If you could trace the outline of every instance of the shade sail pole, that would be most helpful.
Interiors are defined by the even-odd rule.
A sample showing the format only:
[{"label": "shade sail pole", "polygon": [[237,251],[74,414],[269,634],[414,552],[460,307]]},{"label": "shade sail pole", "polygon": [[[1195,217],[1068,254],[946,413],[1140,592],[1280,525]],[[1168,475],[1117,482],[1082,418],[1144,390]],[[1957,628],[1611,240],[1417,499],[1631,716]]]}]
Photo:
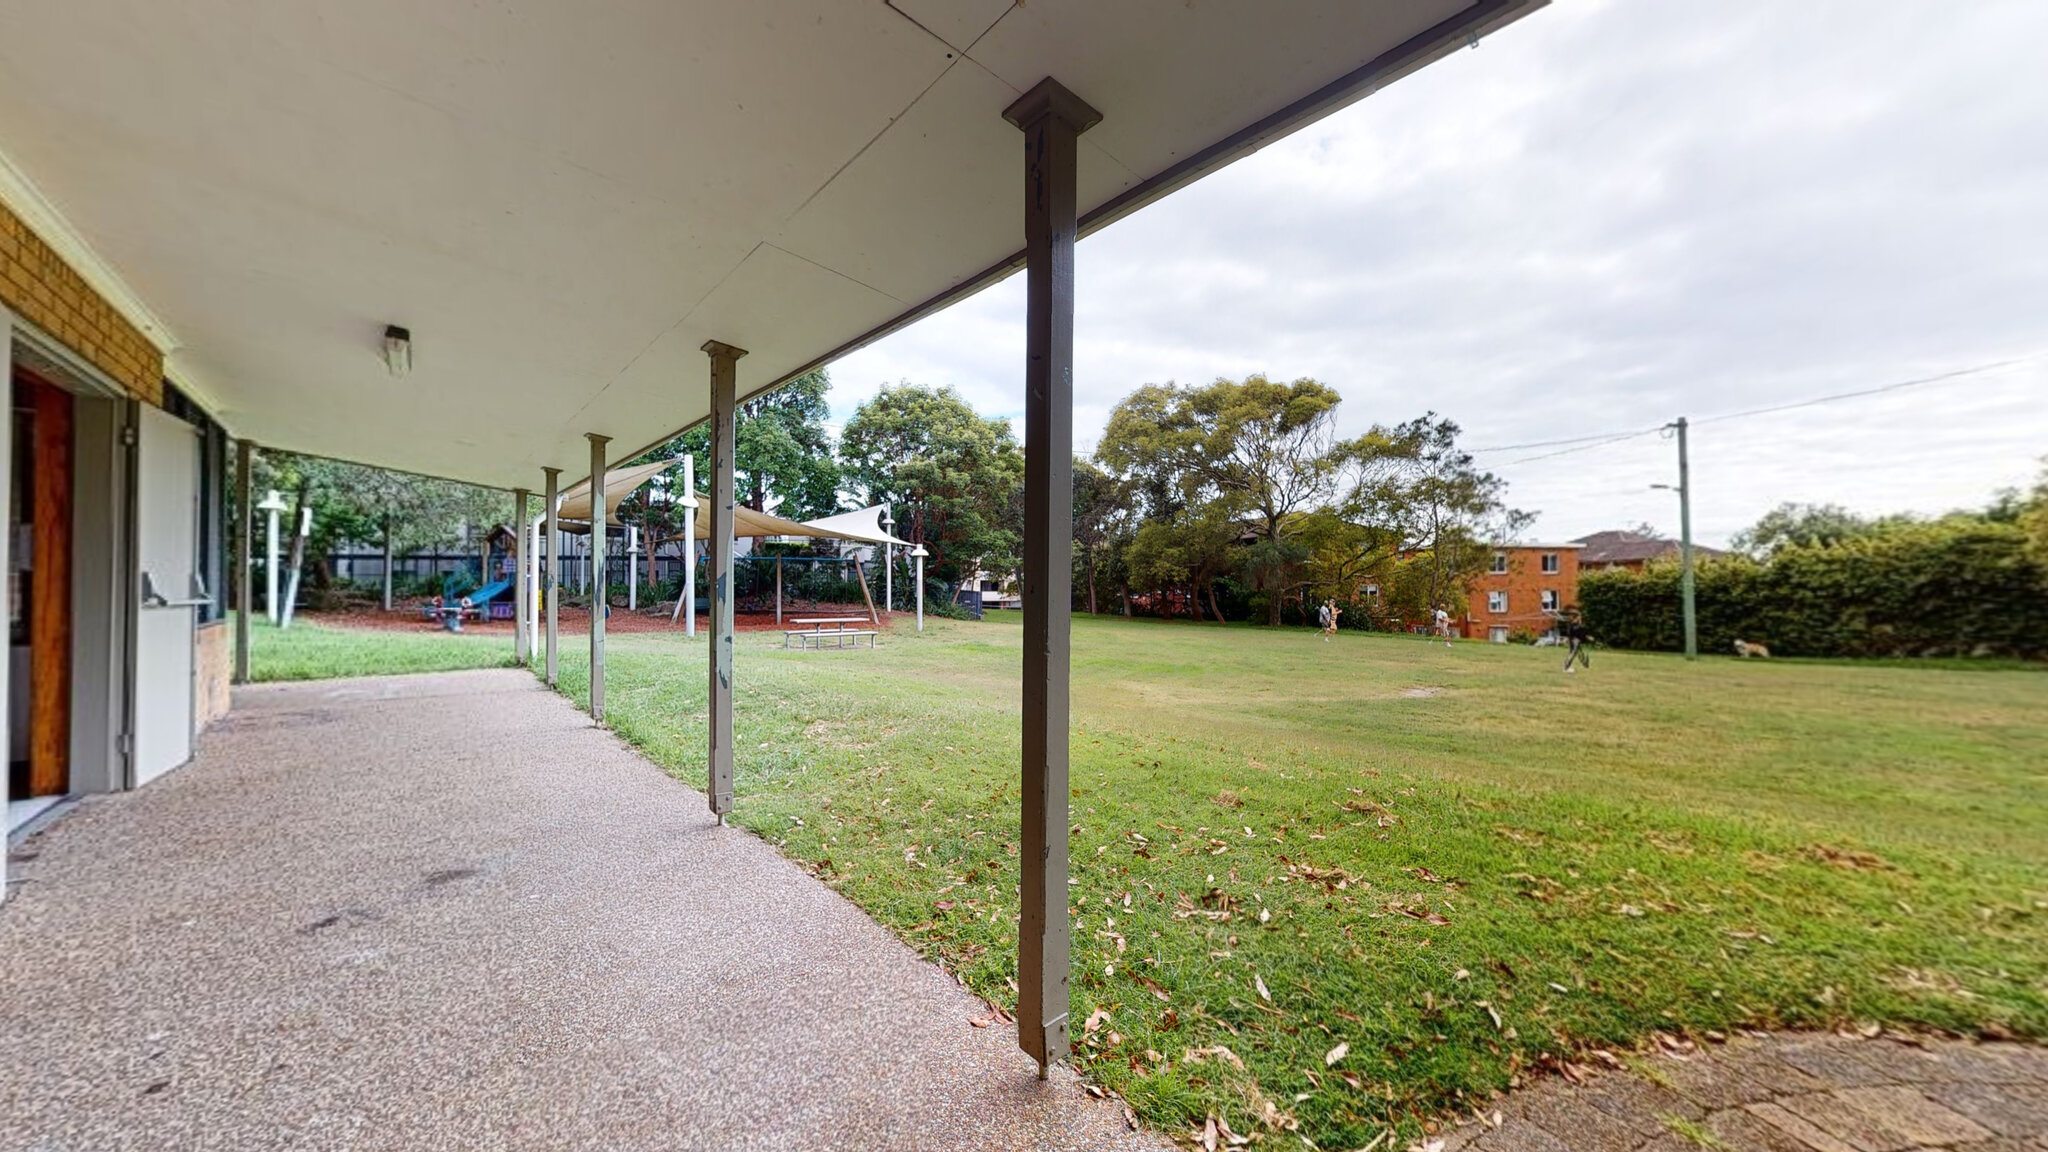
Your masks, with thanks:
[{"label": "shade sail pole", "polygon": [[684,456],[684,494],[683,499],[685,562],[681,593],[676,612],[685,613],[685,636],[694,639],[696,632],[694,593],[697,567],[696,520],[699,505],[695,495],[694,453],[689,453]]},{"label": "shade sail pole", "polygon": [[1072,459],[1072,382],[1077,136],[1102,119],[1099,113],[1049,76],[1004,111],[1004,118],[1024,132],[1027,341],[1025,431],[1025,524],[1022,573],[1023,673],[1021,884],[1017,1019],[1020,1046],[1038,1061],[1040,1078],[1068,1053],[1070,930],[1067,910]]},{"label": "shade sail pole", "polygon": [[736,361],[747,352],[714,340],[701,346],[711,360],[711,412],[710,437],[713,477],[710,498],[710,649],[708,787],[711,808],[722,824],[732,807],[734,787],[732,693],[734,658],[733,552],[736,496],[735,465]]},{"label": "shade sail pole", "polygon": [[531,655],[531,639],[528,612],[530,589],[528,573],[532,557],[529,546],[531,534],[527,519],[530,492],[523,487],[514,490],[514,522],[517,532],[514,561],[515,583],[514,607],[515,623],[515,663],[521,666],[529,666]]},{"label": "shade sail pole", "polygon": [[591,500],[590,569],[591,588],[589,639],[590,646],[588,702],[590,715],[594,721],[602,722],[604,713],[605,668],[604,663],[605,628],[608,611],[608,546],[607,536],[608,512],[605,489],[606,473],[606,450],[610,437],[587,432],[590,454],[590,496]]},{"label": "shade sail pole", "polygon": [[545,682],[551,687],[556,686],[558,674],[558,565],[559,528],[557,515],[560,469],[544,468],[545,523],[542,544],[543,559],[540,589],[545,609]]}]

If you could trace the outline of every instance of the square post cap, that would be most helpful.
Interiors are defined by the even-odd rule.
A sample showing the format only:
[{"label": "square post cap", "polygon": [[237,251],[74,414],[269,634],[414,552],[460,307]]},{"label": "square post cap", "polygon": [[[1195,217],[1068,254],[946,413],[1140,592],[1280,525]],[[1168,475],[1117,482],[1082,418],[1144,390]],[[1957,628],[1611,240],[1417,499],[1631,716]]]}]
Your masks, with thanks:
[{"label": "square post cap", "polygon": [[710,340],[701,345],[701,350],[714,358],[724,358],[736,360],[748,354],[747,350],[733,346],[714,340]]},{"label": "square post cap", "polygon": [[1078,135],[1102,121],[1103,115],[1053,78],[1047,76],[1004,110],[1003,117],[1019,129],[1027,129],[1048,116],[1056,116]]}]

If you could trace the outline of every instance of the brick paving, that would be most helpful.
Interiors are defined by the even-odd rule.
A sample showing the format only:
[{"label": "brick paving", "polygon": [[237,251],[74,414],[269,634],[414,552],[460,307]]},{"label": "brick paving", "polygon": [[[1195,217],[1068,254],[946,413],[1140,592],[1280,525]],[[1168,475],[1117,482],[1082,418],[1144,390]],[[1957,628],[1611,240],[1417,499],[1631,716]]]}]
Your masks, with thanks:
[{"label": "brick paving", "polygon": [[2016,1044],[1909,1038],[1801,1034],[1744,1037],[1695,1051],[1658,1053],[1627,1069],[1592,1072],[1575,1083],[1554,1079],[1505,1097],[1492,1109],[1422,1147],[1430,1152],[1973,1152],[2048,1152],[2048,1050]]}]

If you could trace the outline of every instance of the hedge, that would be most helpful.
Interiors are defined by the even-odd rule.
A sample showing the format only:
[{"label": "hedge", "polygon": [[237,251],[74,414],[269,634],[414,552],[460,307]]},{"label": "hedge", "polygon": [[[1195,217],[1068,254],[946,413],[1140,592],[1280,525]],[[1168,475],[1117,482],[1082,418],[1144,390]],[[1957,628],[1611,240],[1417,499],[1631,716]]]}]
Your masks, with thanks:
[{"label": "hedge", "polygon": [[[2013,525],[1962,517],[1890,527],[1878,533],[1825,546],[1780,548],[1764,563],[1737,556],[1701,563],[1696,578],[1699,646],[1704,652],[1730,652],[1735,639],[1764,643],[1777,655],[1827,657],[2048,656],[2048,569],[2029,556],[2026,534]],[[1638,572],[1619,570],[1589,573],[1581,577],[1578,600],[1589,632],[1601,643],[1618,648],[1677,651],[1682,645],[1679,566],[1661,562]]]}]

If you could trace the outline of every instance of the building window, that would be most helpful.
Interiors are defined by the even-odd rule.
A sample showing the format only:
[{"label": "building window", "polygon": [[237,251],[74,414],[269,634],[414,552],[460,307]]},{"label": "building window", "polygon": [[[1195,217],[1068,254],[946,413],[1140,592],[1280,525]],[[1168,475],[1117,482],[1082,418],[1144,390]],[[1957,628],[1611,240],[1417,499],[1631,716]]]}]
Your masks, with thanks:
[{"label": "building window", "polygon": [[1368,600],[1377,600],[1380,595],[1380,587],[1376,584],[1367,584],[1364,588],[1364,594]]},{"label": "building window", "polygon": [[1509,642],[1509,628],[1500,626],[1490,627],[1488,634],[1489,642],[1497,644],[1505,644]]},{"label": "building window", "polygon": [[1489,591],[1488,596],[1488,611],[1497,614],[1508,612],[1508,595],[1506,591]]},{"label": "building window", "polygon": [[1504,574],[1509,571],[1508,558],[1504,552],[1498,552],[1493,555],[1491,572],[1495,574]]},{"label": "building window", "polygon": [[1541,558],[1541,572],[1548,574],[1557,574],[1560,570],[1560,560],[1557,553],[1544,553]]},{"label": "building window", "polygon": [[1559,604],[1559,593],[1553,589],[1545,589],[1540,592],[1541,610],[1548,612],[1554,612],[1558,610]]}]

